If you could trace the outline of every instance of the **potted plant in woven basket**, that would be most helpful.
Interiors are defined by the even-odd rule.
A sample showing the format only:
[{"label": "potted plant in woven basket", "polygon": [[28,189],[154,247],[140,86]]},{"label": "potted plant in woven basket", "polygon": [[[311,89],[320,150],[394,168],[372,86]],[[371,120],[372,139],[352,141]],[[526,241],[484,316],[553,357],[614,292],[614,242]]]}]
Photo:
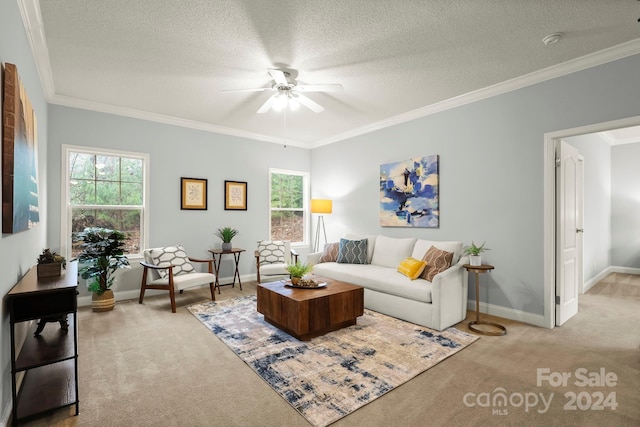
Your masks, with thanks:
[{"label": "potted plant in woven basket", "polygon": [[37,260],[37,274],[38,278],[55,277],[61,275],[61,270],[66,268],[66,258],[47,248],[42,251]]},{"label": "potted plant in woven basket", "polygon": [[113,310],[115,303],[113,292],[110,288],[113,284],[115,271],[120,268],[129,268],[129,262],[124,253],[124,245],[126,238],[126,234],[119,231],[106,228],[90,227],[74,236],[74,241],[82,241],[82,253],[78,256],[79,264],[79,273],[82,278],[88,281],[88,288],[92,293],[92,310],[98,312]]}]

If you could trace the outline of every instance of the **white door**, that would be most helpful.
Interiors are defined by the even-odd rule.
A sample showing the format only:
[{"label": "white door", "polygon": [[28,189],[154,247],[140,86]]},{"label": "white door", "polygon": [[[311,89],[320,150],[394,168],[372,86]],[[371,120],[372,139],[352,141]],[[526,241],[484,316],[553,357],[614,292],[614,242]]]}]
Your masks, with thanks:
[{"label": "white door", "polygon": [[556,174],[556,255],[556,325],[561,325],[578,312],[578,296],[581,288],[582,272],[582,193],[583,189],[582,164],[578,150],[563,141],[559,141],[556,146],[556,157],[557,161]]}]

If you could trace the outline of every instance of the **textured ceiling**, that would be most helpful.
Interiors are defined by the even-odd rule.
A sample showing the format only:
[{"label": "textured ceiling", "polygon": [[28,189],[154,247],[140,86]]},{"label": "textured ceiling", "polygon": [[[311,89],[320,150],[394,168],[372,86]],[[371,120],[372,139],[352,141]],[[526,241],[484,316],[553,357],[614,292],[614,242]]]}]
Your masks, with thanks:
[{"label": "textured ceiling", "polygon": [[[49,102],[115,113],[270,141],[286,141],[293,145],[313,147],[421,114],[428,107],[604,50],[619,49],[618,57],[640,52],[640,1],[632,0],[278,0],[20,0]],[[272,84],[267,68],[295,69],[292,77],[305,84],[338,83],[345,87],[342,92],[306,94],[326,109],[318,114],[302,108],[285,116],[272,110],[266,114],[255,113],[271,94],[267,92],[222,93],[224,89],[268,87]],[[542,44],[543,37],[554,32],[564,32],[564,37],[555,45]]]}]

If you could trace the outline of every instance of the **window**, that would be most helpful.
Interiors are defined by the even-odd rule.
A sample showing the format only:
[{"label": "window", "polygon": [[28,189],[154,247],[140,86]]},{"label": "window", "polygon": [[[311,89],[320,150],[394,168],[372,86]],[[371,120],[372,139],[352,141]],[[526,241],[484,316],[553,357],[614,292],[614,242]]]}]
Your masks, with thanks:
[{"label": "window", "polygon": [[64,178],[61,234],[61,251],[71,258],[76,258],[81,250],[81,243],[72,243],[72,235],[83,230],[87,227],[104,227],[118,230],[127,234],[126,251],[129,256],[140,256],[146,244],[146,206],[148,159],[146,154],[94,149],[84,147],[64,146],[62,156]]},{"label": "window", "polygon": [[270,239],[275,240],[291,241],[293,244],[302,245],[308,244],[308,220],[309,176],[307,172],[270,169]]}]

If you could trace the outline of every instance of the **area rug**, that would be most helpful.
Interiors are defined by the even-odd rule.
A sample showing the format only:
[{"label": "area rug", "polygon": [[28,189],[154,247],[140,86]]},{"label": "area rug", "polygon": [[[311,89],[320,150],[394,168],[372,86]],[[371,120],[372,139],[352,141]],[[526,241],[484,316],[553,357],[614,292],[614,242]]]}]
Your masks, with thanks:
[{"label": "area rug", "polygon": [[332,423],[397,387],[474,342],[478,337],[452,328],[439,332],[365,309],[365,314],[357,319],[357,324],[305,342],[300,341],[266,322],[261,314],[256,311],[256,296],[252,295],[218,302],[205,302],[189,306],[188,310],[194,315],[278,393],[314,426],[322,427]]}]

